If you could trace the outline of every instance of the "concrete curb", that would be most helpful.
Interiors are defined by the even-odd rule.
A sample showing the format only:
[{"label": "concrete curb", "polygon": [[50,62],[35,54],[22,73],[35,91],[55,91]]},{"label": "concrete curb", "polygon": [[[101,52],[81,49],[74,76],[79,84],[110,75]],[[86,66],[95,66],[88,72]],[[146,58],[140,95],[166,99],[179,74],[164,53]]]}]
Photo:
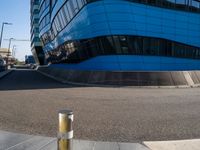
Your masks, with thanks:
[{"label": "concrete curb", "polygon": [[163,141],[147,142],[143,142],[144,144],[145,145],[151,149],[152,150],[199,150],[200,148],[200,139],[193,139],[191,140],[185,140],[169,141]]},{"label": "concrete curb", "polygon": [[4,77],[13,71],[14,70],[5,70],[7,71],[0,72],[0,79]]},{"label": "concrete curb", "polygon": [[[195,140],[191,140],[169,141],[159,141],[151,142],[131,143],[109,142],[98,142],[94,141],[78,140],[73,140],[72,144],[73,146],[72,150],[199,150],[200,144],[200,139],[193,139]],[[57,150],[57,140],[56,138],[37,136],[21,134],[14,133],[2,131],[0,131],[0,150],[53,150]]]}]

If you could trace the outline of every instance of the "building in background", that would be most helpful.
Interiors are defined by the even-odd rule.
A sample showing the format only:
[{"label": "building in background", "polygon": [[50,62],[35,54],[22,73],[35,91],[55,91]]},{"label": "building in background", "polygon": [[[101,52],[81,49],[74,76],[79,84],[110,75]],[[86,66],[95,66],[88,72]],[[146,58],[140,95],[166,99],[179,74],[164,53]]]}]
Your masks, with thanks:
[{"label": "building in background", "polygon": [[25,64],[35,64],[35,60],[33,56],[34,55],[26,55],[25,58]]},{"label": "building in background", "polygon": [[6,48],[0,48],[0,54],[5,60],[8,56],[11,57],[11,52]]},{"label": "building in background", "polygon": [[153,1],[145,0],[65,0],[61,1],[57,0],[40,0],[39,7],[39,25],[39,35],[43,44],[43,49],[48,63],[52,64],[51,66],[69,69],[114,71],[157,71],[180,70],[200,70],[200,2],[195,0],[155,0]]},{"label": "building in background", "polygon": [[4,71],[6,69],[5,62],[5,61],[1,55],[0,56],[0,72]]},{"label": "building in background", "polygon": [[10,51],[6,48],[0,48],[0,57],[4,60],[4,64],[5,63],[8,65],[14,65],[15,64],[15,60],[17,60],[12,56],[11,51]]},{"label": "building in background", "polygon": [[32,53],[37,64],[40,65],[44,65],[45,61],[44,58],[44,53],[42,48],[42,44],[39,37],[39,0],[31,0],[31,11],[30,9],[31,13],[31,45]]}]

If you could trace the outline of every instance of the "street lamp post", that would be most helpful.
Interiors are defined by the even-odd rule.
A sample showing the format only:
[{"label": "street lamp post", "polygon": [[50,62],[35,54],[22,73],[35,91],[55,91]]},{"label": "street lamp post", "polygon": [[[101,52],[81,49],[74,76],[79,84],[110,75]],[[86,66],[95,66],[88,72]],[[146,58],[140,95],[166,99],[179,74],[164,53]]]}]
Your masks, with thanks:
[{"label": "street lamp post", "polygon": [[13,45],[12,51],[11,54],[12,52],[12,57],[15,57],[15,53],[16,45]]},{"label": "street lamp post", "polygon": [[9,51],[10,53],[10,49],[12,40],[14,40],[14,38],[10,38],[9,41],[8,53]]},{"label": "street lamp post", "polygon": [[6,63],[8,67],[9,64],[9,57],[11,44],[12,40],[16,40],[14,38],[10,38],[9,41],[8,51],[7,58],[7,62]]},{"label": "street lamp post", "polygon": [[0,49],[1,47],[3,35],[4,25],[12,25],[12,23],[4,22],[2,24],[1,34],[0,39]]}]

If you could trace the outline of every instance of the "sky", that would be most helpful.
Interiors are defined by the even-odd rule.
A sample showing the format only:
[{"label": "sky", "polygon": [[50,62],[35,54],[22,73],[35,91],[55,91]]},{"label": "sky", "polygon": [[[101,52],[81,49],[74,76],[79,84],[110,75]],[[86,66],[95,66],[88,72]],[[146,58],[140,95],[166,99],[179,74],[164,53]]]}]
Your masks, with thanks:
[{"label": "sky", "polygon": [[[7,24],[4,28],[4,31],[2,43],[2,48],[8,48],[9,42],[3,39],[15,38],[16,39],[24,39],[29,40],[30,38],[30,0],[0,0],[0,32],[1,30],[2,22],[9,22],[13,24],[14,25],[8,26]],[[31,53],[30,41],[22,42],[16,41],[12,41],[11,46],[11,51],[14,45],[16,45],[16,58],[22,61],[25,59],[25,55],[30,55]]]}]

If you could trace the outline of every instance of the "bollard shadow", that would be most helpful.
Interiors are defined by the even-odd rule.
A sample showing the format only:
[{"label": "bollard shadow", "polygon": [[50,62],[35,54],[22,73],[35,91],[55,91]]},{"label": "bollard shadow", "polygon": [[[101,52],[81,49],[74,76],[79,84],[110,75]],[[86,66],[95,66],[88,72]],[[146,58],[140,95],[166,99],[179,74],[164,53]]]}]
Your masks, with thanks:
[{"label": "bollard shadow", "polygon": [[[25,69],[17,70],[19,69],[15,70],[14,70],[6,76],[4,78],[0,79],[0,91],[19,90],[25,90],[44,89],[49,89],[68,88],[78,87],[73,85],[68,84],[64,84],[62,83],[47,77],[41,74],[34,70],[29,69]],[[80,87],[82,86],[77,86]]]}]

